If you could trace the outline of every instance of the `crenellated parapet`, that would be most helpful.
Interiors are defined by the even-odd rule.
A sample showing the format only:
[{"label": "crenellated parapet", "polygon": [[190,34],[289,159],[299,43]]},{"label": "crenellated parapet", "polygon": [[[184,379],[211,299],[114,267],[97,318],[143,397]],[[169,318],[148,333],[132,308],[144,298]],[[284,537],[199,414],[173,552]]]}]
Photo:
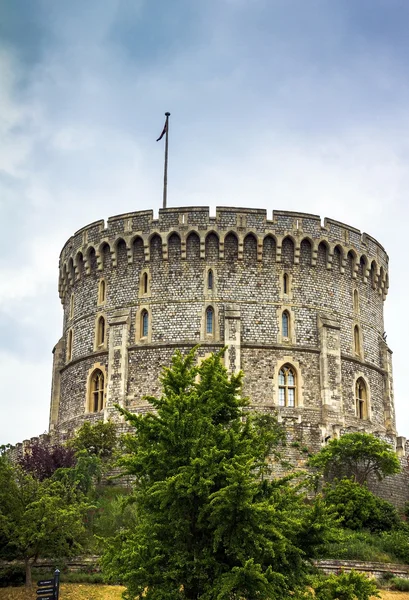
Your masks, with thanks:
[{"label": "crenellated parapet", "polygon": [[385,299],[389,287],[388,272],[388,257],[383,247],[374,238],[352,227],[328,218],[322,222],[319,216],[289,211],[273,211],[271,221],[267,217],[267,211],[263,209],[216,207],[216,217],[210,217],[209,207],[182,207],[161,209],[156,220],[152,210],[133,212],[111,217],[106,223],[102,220],[90,224],[76,232],[66,243],[60,255],[60,267],[59,290],[62,302],[75,282],[91,273],[93,262],[98,272],[104,270],[104,257],[108,251],[114,270],[123,259],[129,265],[135,261],[135,246],[142,248],[144,261],[150,262],[152,243],[160,241],[162,260],[168,261],[169,240],[175,236],[179,239],[181,261],[187,260],[187,244],[190,236],[196,236],[200,241],[200,258],[206,260],[206,244],[209,236],[216,235],[218,242],[219,259],[225,259],[225,240],[232,236],[237,240],[237,260],[242,261],[246,239],[252,238],[256,245],[256,262],[262,262],[267,239],[274,243],[275,261],[281,263],[283,243],[287,240],[293,245],[293,260],[295,265],[299,264],[302,244],[309,243],[311,250],[311,266],[316,266],[319,248],[324,246],[326,255],[326,270],[333,270],[335,262],[342,275],[349,272],[353,279],[362,278],[363,282],[369,284]]}]

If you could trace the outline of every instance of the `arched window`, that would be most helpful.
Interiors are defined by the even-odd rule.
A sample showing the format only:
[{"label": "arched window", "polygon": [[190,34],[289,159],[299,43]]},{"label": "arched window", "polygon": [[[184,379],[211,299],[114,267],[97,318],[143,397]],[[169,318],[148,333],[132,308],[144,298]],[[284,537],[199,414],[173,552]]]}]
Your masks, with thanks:
[{"label": "arched window", "polygon": [[148,273],[145,272],[143,275],[143,293],[146,294],[148,293]]},{"label": "arched window", "polygon": [[358,292],[355,288],[353,294],[353,300],[354,310],[355,312],[359,312],[359,299]]},{"label": "arched window", "polygon": [[72,358],[73,337],[73,332],[71,328],[68,332],[67,343],[67,349],[66,354],[67,354],[66,358],[69,362]]},{"label": "arched window", "polygon": [[149,315],[147,310],[146,309],[142,311],[141,316],[141,337],[148,337],[149,329]]},{"label": "arched window", "polygon": [[206,334],[214,335],[214,310],[210,305],[206,310]]},{"label": "arched window", "polygon": [[368,419],[367,393],[366,384],[362,378],[359,378],[356,383],[355,396],[355,404],[356,416],[360,419]]},{"label": "arched window", "polygon": [[89,412],[99,412],[103,409],[104,405],[104,375],[100,369],[96,369],[91,376],[90,387]]},{"label": "arched window", "polygon": [[360,333],[358,325],[355,325],[354,330],[354,351],[356,355],[360,355],[361,353]]},{"label": "arched window", "polygon": [[289,336],[289,328],[290,320],[289,313],[285,310],[282,314],[282,337],[284,338],[288,338]]},{"label": "arched window", "polygon": [[99,288],[98,299],[98,303],[101,304],[105,303],[106,297],[106,283],[104,279],[101,279],[99,282]]},{"label": "arched window", "polygon": [[283,276],[283,292],[284,294],[288,294],[289,292],[289,277],[287,273],[284,273]]},{"label": "arched window", "polygon": [[207,282],[207,286],[209,290],[212,290],[213,288],[213,282],[214,278],[213,276],[213,272],[211,269],[208,271]]},{"label": "arched window", "polygon": [[100,347],[104,345],[105,341],[105,320],[103,316],[100,316],[97,322],[97,347]]},{"label": "arched window", "polygon": [[279,406],[294,407],[296,402],[296,377],[294,369],[289,365],[285,365],[280,369],[278,379],[279,387],[278,392],[279,390],[278,402]]}]

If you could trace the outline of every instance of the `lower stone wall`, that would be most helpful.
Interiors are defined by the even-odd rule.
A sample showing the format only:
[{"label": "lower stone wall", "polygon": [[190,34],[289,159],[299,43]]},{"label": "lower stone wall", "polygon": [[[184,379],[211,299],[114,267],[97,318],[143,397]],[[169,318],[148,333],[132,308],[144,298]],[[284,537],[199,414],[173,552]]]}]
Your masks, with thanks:
[{"label": "lower stone wall", "polygon": [[318,569],[326,574],[337,574],[341,572],[349,572],[353,570],[369,575],[377,579],[381,579],[386,574],[392,573],[396,577],[405,578],[409,578],[409,566],[400,564],[390,563],[367,562],[326,559],[321,559],[313,562]]},{"label": "lower stone wall", "polygon": [[[409,566],[401,564],[339,560],[331,559],[314,560],[314,564],[318,570],[326,574],[337,574],[341,572],[349,572],[353,570],[366,574],[377,579],[382,579],[385,574],[392,573],[394,576],[402,578],[409,578]],[[100,572],[99,560],[99,556],[94,555],[92,556],[83,556],[72,558],[67,560],[55,559],[39,559],[32,569],[48,570],[52,571],[56,568],[62,568],[70,572]],[[19,566],[24,567],[24,561],[0,561],[0,567],[15,566]]]}]

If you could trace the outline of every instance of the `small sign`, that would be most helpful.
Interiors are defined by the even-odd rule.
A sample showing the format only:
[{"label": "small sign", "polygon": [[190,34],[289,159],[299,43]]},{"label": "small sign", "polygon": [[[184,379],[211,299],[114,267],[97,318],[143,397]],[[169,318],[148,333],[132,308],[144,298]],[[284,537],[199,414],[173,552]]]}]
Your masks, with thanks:
[{"label": "small sign", "polygon": [[36,583],[39,587],[36,592],[38,600],[59,600],[59,584],[60,572],[57,568],[54,573],[54,578],[47,580],[41,580]]},{"label": "small sign", "polygon": [[37,585],[41,587],[42,586],[49,586],[54,584],[54,579],[50,579],[48,580],[41,580],[37,582]]}]

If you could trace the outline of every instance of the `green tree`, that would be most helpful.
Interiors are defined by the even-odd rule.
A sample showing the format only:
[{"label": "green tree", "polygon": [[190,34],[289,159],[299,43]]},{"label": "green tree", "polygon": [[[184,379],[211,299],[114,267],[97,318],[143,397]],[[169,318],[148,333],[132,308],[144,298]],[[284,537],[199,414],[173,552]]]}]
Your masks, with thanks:
[{"label": "green tree", "polygon": [[[166,369],[162,378],[163,396],[149,399],[156,412],[138,416],[119,409],[136,431],[124,439],[128,453],[119,460],[123,469],[135,478],[136,525],[120,531],[115,540],[108,543],[102,562],[107,579],[123,582],[127,587],[126,598],[133,599],[143,594],[148,600],[193,599],[214,600],[253,598],[275,600],[293,597],[290,592],[302,589],[309,566],[307,560],[325,536],[325,507],[309,505],[295,483],[294,476],[272,481],[267,477],[271,461],[279,458],[278,449],[283,440],[283,431],[272,416],[256,416],[244,411],[248,402],[240,396],[242,375],[229,376],[216,353],[196,366],[196,352],[192,351],[185,357],[176,352],[170,369]],[[305,532],[311,532],[310,540],[305,540]]]},{"label": "green tree", "polygon": [[332,440],[315,455],[309,459],[309,465],[322,471],[326,479],[330,480],[344,477],[351,478],[359,484],[364,484],[372,476],[380,480],[389,475],[393,475],[400,472],[401,467],[396,454],[388,443],[370,434],[364,433],[348,433],[337,439]]},{"label": "green tree", "polygon": [[68,501],[67,490],[62,483],[51,479],[41,481],[24,472],[20,467],[11,464],[4,454],[0,459],[0,545],[3,558],[15,558],[24,560],[26,572],[26,586],[31,586],[31,569],[39,557],[49,557],[70,556],[81,550],[81,540],[85,530],[83,523],[87,505],[76,496]]},{"label": "green tree", "polygon": [[74,449],[77,452],[86,451],[89,455],[93,455],[106,460],[111,458],[118,442],[117,429],[115,424],[111,421],[106,422],[100,421],[93,425],[86,421],[77,431],[72,439],[67,442],[67,446]]}]

